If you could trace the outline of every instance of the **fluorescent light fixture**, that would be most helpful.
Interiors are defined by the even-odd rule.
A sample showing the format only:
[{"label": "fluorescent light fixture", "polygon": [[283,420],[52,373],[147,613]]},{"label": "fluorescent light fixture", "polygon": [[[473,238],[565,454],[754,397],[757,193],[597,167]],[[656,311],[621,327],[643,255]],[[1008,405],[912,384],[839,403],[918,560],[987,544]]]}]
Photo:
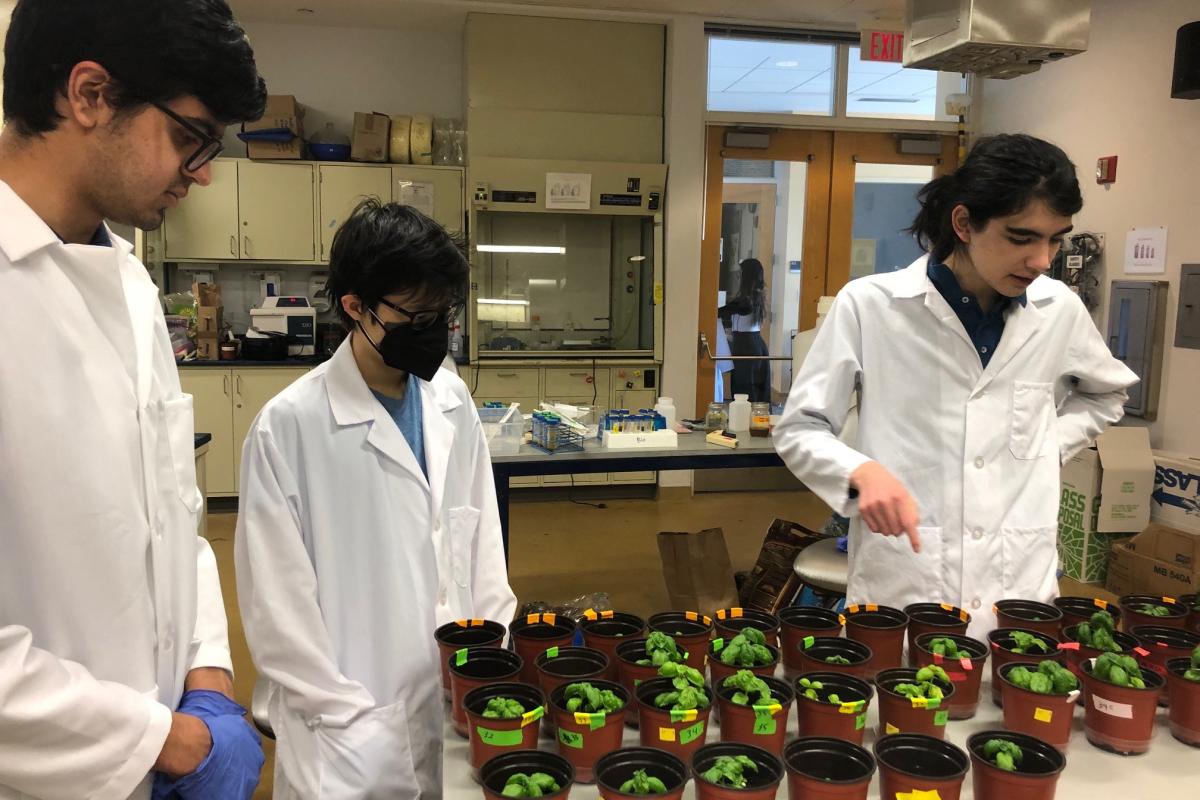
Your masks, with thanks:
[{"label": "fluorescent light fixture", "polygon": [[476,249],[480,252],[508,253],[551,254],[565,254],[565,247],[557,246],[513,245],[478,244]]},{"label": "fluorescent light fixture", "polygon": [[529,302],[521,300],[477,298],[476,317],[479,321],[488,322],[525,323],[529,312]]},{"label": "fluorescent light fixture", "polygon": [[530,287],[543,288],[552,288],[550,289],[558,288],[558,281],[555,279],[546,279],[532,278],[528,280],[528,284]]},{"label": "fluorescent light fixture", "polygon": [[526,306],[530,305],[529,301],[525,300],[503,299],[499,299],[477,298],[477,304],[503,305]]}]

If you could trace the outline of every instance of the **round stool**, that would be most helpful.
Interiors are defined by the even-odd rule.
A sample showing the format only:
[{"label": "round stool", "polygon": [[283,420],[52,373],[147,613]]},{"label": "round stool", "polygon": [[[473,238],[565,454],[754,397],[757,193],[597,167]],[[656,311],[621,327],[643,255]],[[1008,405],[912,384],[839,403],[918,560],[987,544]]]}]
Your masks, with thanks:
[{"label": "round stool", "polygon": [[844,596],[847,588],[848,572],[848,556],[837,549],[837,537],[830,537],[815,542],[802,550],[796,557],[794,563],[794,572],[804,584],[822,592]]}]

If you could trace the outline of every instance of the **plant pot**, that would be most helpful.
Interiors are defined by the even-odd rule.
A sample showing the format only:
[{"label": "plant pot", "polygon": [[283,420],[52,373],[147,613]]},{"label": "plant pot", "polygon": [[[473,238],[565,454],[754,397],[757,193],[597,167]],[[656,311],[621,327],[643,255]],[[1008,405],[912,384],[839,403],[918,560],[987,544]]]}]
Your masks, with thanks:
[{"label": "plant pot", "polygon": [[837,738],[809,737],[791,742],[785,749],[783,759],[788,778],[789,800],[866,800],[871,780],[876,768],[875,761],[871,754],[860,746]]},{"label": "plant pot", "polygon": [[731,698],[738,690],[714,684],[714,691],[717,696],[717,707],[720,712],[719,729],[722,742],[736,742],[758,746],[777,755],[782,755],[789,717],[795,700],[795,694],[789,683],[770,677],[763,677],[764,682],[770,687],[772,695],[778,702],[769,706],[756,705],[750,706],[735,704]]},{"label": "plant pot", "polygon": [[993,607],[997,620],[997,628],[1015,628],[1039,633],[1057,640],[1061,629],[1063,612],[1056,606],[1041,602],[1019,599],[1008,599],[997,602]]},{"label": "plant pot", "polygon": [[506,633],[506,627],[500,623],[488,620],[471,619],[473,620],[460,620],[442,625],[435,630],[435,640],[439,649],[444,695],[448,701],[451,697],[449,659],[458,650],[469,647],[489,646],[498,645],[503,639]]},{"label": "plant pot", "polygon": [[549,700],[557,734],[558,752],[572,764],[578,782],[589,783],[594,780],[594,767],[599,758],[620,748],[624,731],[624,721],[629,710],[630,694],[618,683],[596,679],[590,683],[599,690],[610,690],[625,702],[625,706],[614,712],[603,714],[572,712],[567,710],[564,695],[568,684],[559,685],[549,694]]},{"label": "plant pot", "polygon": [[[1129,631],[1141,646],[1140,651],[1135,651],[1142,666],[1157,673],[1166,680],[1167,674],[1166,662],[1176,658],[1188,657],[1196,647],[1200,645],[1200,635],[1185,629],[1164,627],[1153,625],[1136,625]],[[1165,686],[1159,697],[1159,705],[1168,705],[1168,693]]]},{"label": "plant pot", "polygon": [[945,695],[942,699],[930,700],[909,697],[893,692],[893,687],[901,683],[915,683],[917,670],[910,668],[896,668],[879,672],[875,678],[875,685],[878,696],[879,722],[877,735],[881,737],[901,733],[917,733],[932,737],[940,738],[944,736],[946,725],[949,719],[948,705],[955,691],[953,684],[948,687],[940,686]]},{"label": "plant pot", "polygon": [[[695,752],[691,760],[692,772],[695,779],[697,800],[773,800],[784,777],[783,763],[779,757],[759,747],[735,742],[723,742],[706,745]],[[713,766],[718,757],[746,756],[757,764],[757,771],[745,773],[747,788],[733,788],[709,781],[703,777],[703,773]]]},{"label": "plant pot", "polygon": [[1183,675],[1190,666],[1190,658],[1178,658],[1167,661],[1167,673],[1166,677],[1169,700],[1169,722],[1172,735],[1180,741],[1194,747],[1200,747],[1200,682],[1185,679]]},{"label": "plant pot", "polygon": [[[868,674],[873,654],[871,649],[865,644],[851,639],[830,637],[807,637],[802,641],[800,651],[801,675],[818,671],[829,671],[866,679],[874,676]],[[841,656],[851,662],[847,665],[830,663],[825,659],[833,656]]]},{"label": "plant pot", "polygon": [[683,711],[672,711],[658,708],[652,704],[655,696],[663,692],[672,691],[673,685],[670,678],[656,678],[640,683],[635,693],[638,705],[640,741],[643,746],[654,747],[673,753],[686,763],[690,763],[691,757],[705,743],[713,698],[713,692],[706,686],[705,691],[711,703],[706,708]]},{"label": "plant pot", "polygon": [[1008,679],[1008,673],[1020,665],[1032,670],[1037,670],[1037,665],[1031,662],[1017,662],[1004,665],[999,672],[1002,694],[1004,727],[1008,730],[1037,738],[1065,752],[1071,736],[1074,710],[1082,692],[1077,690],[1065,695],[1057,694],[1040,694],[1017,686]]},{"label": "plant pot", "polygon": [[608,800],[645,800],[645,796],[621,792],[620,787],[634,776],[635,771],[642,770],[649,776],[661,780],[667,789],[665,793],[653,796],[653,800],[680,800],[689,777],[688,766],[674,754],[656,748],[644,747],[627,747],[612,752],[599,758],[595,764],[594,773],[602,797]]},{"label": "plant pot", "polygon": [[551,647],[566,647],[572,643],[576,627],[575,622],[552,613],[538,613],[525,616],[513,621],[508,627],[516,653],[521,656],[523,663],[520,681],[533,685],[538,685],[536,658]]},{"label": "plant pot", "polygon": [[781,625],[780,619],[773,614],[753,609],[736,608],[717,610],[714,620],[716,636],[731,639],[747,627],[753,627],[763,632],[768,645],[778,648]]},{"label": "plant pot", "polygon": [[[1002,702],[999,678],[999,669],[1006,664],[1020,662],[1031,662],[1036,664],[1049,659],[1064,661],[1063,653],[1058,649],[1059,641],[1048,635],[1027,629],[1013,628],[999,628],[988,633],[988,640],[991,651],[991,691],[993,703],[1002,708]],[[1034,653],[1012,653],[1011,648],[1016,646],[1012,639],[1012,634],[1015,630],[1036,635],[1047,643],[1049,650],[1048,654]]]},{"label": "plant pot", "polygon": [[[637,686],[644,681],[658,678],[658,668],[650,665],[638,665],[637,661],[646,657],[645,652],[645,645],[646,639],[635,639],[618,643],[616,650],[618,669],[618,681],[632,697],[636,696]],[[626,716],[626,724],[634,727],[638,727],[638,714],[631,713]]]},{"label": "plant pot", "polygon": [[[554,690],[563,684],[585,681],[589,682],[603,680],[603,676],[608,667],[608,659],[602,652],[584,647],[552,647],[538,656],[535,661],[538,677],[538,685],[546,698],[550,697]],[[544,727],[551,733],[556,729],[556,722],[552,714]]]},{"label": "plant pot", "polygon": [[679,649],[687,653],[686,664],[704,673],[708,649],[708,643],[714,636],[714,625],[711,618],[693,611],[678,612],[670,611],[653,614],[648,621],[648,630],[666,633],[674,638]]},{"label": "plant pot", "polygon": [[929,736],[905,733],[883,737],[875,742],[874,755],[880,771],[880,797],[890,800],[898,795],[920,792],[936,792],[940,800],[959,800],[963,781],[970,764],[967,753],[953,744]]},{"label": "plant pot", "polygon": [[[1188,629],[1190,608],[1170,597],[1147,595],[1124,595],[1119,600],[1123,620],[1122,631],[1131,632],[1133,627],[1143,625]],[[1137,608],[1146,604],[1166,607],[1171,615],[1166,617],[1158,617],[1140,612]]]},{"label": "plant pot", "polygon": [[[936,665],[943,668],[955,687],[955,691],[947,703],[950,720],[970,719],[976,714],[984,669],[989,656],[989,647],[984,643],[961,634],[927,633],[917,637],[914,649],[910,653],[914,668]],[[951,638],[961,651],[965,650],[971,653],[970,657],[953,659],[930,652],[928,645],[934,638]]]},{"label": "plant pot", "polygon": [[520,656],[509,650],[497,647],[474,647],[457,650],[449,659],[452,692],[451,707],[452,720],[455,731],[465,739],[468,735],[468,721],[463,705],[463,700],[468,692],[479,687],[497,683],[517,681],[523,665]]},{"label": "plant pot", "polygon": [[1181,595],[1178,599],[1178,601],[1188,609],[1187,628],[1193,632],[1200,633],[1200,609],[1196,604],[1196,594]]},{"label": "plant pot", "polygon": [[517,773],[526,774],[540,772],[551,775],[560,786],[560,791],[542,796],[542,800],[566,800],[574,780],[574,773],[570,763],[557,754],[530,749],[510,752],[492,758],[480,768],[480,780],[485,798],[489,800],[511,800],[503,794],[503,788],[508,778]]},{"label": "plant pot", "polygon": [[1159,694],[1166,681],[1154,671],[1146,670],[1142,672],[1146,688],[1120,687],[1097,678],[1092,674],[1093,662],[1089,660],[1081,663],[1083,675],[1082,681],[1085,698],[1084,729],[1089,742],[1098,748],[1123,755],[1135,755],[1148,751],[1152,737]]},{"label": "plant pot", "polygon": [[963,609],[948,604],[930,603],[914,603],[905,607],[904,612],[909,618],[906,632],[908,649],[909,663],[915,666],[916,642],[918,637],[927,633],[933,633],[943,637],[952,634],[965,635],[972,616]]},{"label": "plant pot", "polygon": [[734,674],[741,669],[746,669],[761,677],[774,677],[780,658],[779,649],[769,644],[765,645],[774,657],[769,664],[751,667],[739,667],[723,663],[720,659],[720,654],[724,648],[730,642],[726,639],[719,637],[710,642],[708,666],[712,685],[716,687],[726,678]]},{"label": "plant pot", "polygon": [[640,617],[629,613],[609,611],[597,612],[589,610],[584,613],[584,618],[580,623],[584,646],[605,653],[609,660],[609,666],[605,674],[605,680],[619,681],[619,669],[616,654],[616,646],[626,640],[643,637],[646,631],[646,622]]},{"label": "plant pot", "polygon": [[822,683],[826,689],[818,692],[818,696],[832,692],[839,696],[841,704],[830,703],[823,699],[815,700],[805,697],[797,678],[793,685],[796,699],[797,730],[800,737],[814,737],[835,738],[861,745],[864,737],[869,705],[874,693],[872,686],[863,679],[835,672],[811,672],[800,676]]},{"label": "plant pot", "polygon": [[[1082,680],[1081,662],[1088,659],[1098,658],[1102,651],[1078,642],[1078,627],[1080,623],[1076,623],[1064,628],[1063,639],[1059,645],[1059,649],[1062,653],[1064,663],[1076,676]],[[1122,648],[1120,652],[1132,654],[1139,645],[1138,640],[1129,634],[1117,631],[1113,635],[1114,641]]]},{"label": "plant pot", "polygon": [[[974,800],[1010,800],[1015,797],[1024,800],[1054,800],[1058,778],[1067,764],[1063,754],[1045,742],[1029,735],[1004,731],[983,731],[968,737],[967,747],[972,763]],[[1022,749],[1022,761],[1013,772],[1001,769],[983,756],[984,745],[991,739],[1003,739],[1014,743]]]},{"label": "plant pot", "polygon": [[1092,615],[1099,610],[1105,611],[1111,615],[1119,628],[1121,620],[1121,612],[1118,606],[1107,601],[1097,598],[1078,596],[1064,596],[1055,599],[1052,604],[1064,614],[1060,624],[1060,629],[1064,630],[1070,626],[1089,621]]},{"label": "plant pot", "polygon": [[800,656],[803,641],[807,637],[839,637],[843,624],[839,613],[826,608],[816,607],[793,606],[781,610],[779,614],[781,624],[780,641],[781,657],[784,667],[784,677],[790,679],[800,674],[803,668]]},{"label": "plant pot", "polygon": [[908,617],[904,612],[894,608],[872,604],[847,606],[844,613],[847,638],[867,645],[872,650],[872,657],[867,666],[865,677],[872,677],[880,671],[901,667],[903,660],[903,653]]},{"label": "plant pot", "polygon": [[[473,778],[479,782],[481,768],[487,761],[500,754],[516,750],[532,750],[537,748],[540,721],[544,715],[543,696],[537,688],[521,683],[496,683],[474,689],[464,697],[464,707],[468,722],[470,749],[469,759]],[[504,697],[519,701],[526,711],[523,717],[514,719],[492,719],[483,717],[482,714],[490,699]]]}]

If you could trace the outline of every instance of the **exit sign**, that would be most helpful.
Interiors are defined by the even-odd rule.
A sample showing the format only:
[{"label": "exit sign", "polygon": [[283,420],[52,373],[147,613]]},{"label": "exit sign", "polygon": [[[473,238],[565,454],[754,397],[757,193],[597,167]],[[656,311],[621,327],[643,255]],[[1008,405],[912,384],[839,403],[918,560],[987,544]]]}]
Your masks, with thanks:
[{"label": "exit sign", "polygon": [[903,33],[898,31],[883,31],[865,30],[861,32],[860,57],[862,61],[877,61],[902,63],[904,38]]}]

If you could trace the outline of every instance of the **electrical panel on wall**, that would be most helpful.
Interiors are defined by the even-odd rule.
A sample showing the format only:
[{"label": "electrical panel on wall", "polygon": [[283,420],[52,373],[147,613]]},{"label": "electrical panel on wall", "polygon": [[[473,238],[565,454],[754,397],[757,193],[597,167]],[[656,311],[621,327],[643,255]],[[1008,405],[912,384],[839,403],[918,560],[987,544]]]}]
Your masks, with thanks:
[{"label": "electrical panel on wall", "polygon": [[1050,276],[1065,283],[1070,289],[1078,295],[1089,311],[1094,311],[1098,304],[1098,290],[1100,286],[1101,259],[1104,251],[1104,233],[1080,232],[1072,234],[1065,238],[1063,244],[1051,265]]},{"label": "electrical panel on wall", "polygon": [[1111,282],[1108,324],[1108,345],[1111,352],[1138,376],[1139,382],[1128,390],[1128,398],[1124,406],[1126,414],[1152,420],[1156,419],[1161,374],[1168,289],[1169,283],[1165,281],[1124,280]]}]

